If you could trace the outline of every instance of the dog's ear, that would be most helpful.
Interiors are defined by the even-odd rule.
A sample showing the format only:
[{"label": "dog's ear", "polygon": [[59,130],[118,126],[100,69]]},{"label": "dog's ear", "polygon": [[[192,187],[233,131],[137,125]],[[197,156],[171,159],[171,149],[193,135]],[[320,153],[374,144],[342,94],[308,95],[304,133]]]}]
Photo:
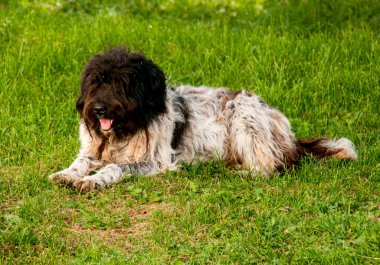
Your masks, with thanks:
[{"label": "dog's ear", "polygon": [[158,114],[165,112],[166,88],[166,80],[163,71],[151,60],[147,58],[142,53],[136,52],[134,53],[126,53],[126,61],[128,61],[128,81],[128,85],[124,86],[126,95],[132,95],[132,99],[136,100],[147,113]]},{"label": "dog's ear", "polygon": [[158,94],[162,95],[165,93],[166,89],[166,81],[165,76],[163,72],[158,66],[153,63],[151,63],[150,68],[151,80],[151,84],[153,88],[154,92],[158,93]]},{"label": "dog's ear", "polygon": [[90,87],[91,81],[93,78],[91,74],[89,73],[93,70],[88,66],[91,66],[89,62],[85,67],[85,68],[82,74],[82,78],[80,86],[80,94],[76,102],[76,108],[77,110],[80,114],[82,116],[83,111],[85,103],[85,95],[87,94]]},{"label": "dog's ear", "polygon": [[83,94],[81,93],[76,102],[76,108],[78,112],[82,115],[83,110],[84,106],[84,103]]},{"label": "dog's ear", "polygon": [[145,83],[150,87],[148,96],[149,98],[148,102],[151,106],[150,107],[154,108],[158,112],[165,112],[166,86],[166,79],[164,74],[162,70],[155,64],[152,61],[148,60],[145,65]]}]

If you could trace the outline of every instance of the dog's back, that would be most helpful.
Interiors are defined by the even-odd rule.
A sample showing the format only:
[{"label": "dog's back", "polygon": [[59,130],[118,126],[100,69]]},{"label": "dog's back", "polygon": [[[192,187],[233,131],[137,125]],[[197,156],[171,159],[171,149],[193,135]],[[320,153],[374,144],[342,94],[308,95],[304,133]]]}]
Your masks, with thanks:
[{"label": "dog's back", "polygon": [[195,159],[205,161],[218,156],[231,165],[238,166],[249,169],[254,173],[260,172],[269,175],[275,172],[281,171],[293,165],[297,165],[303,155],[312,155],[319,159],[330,157],[355,160],[356,154],[350,141],[344,138],[337,141],[324,138],[297,140],[292,131],[288,119],[279,111],[266,104],[261,98],[254,94],[246,91],[233,92],[225,88],[220,88],[181,86],[175,90],[184,98],[188,113],[187,128],[184,132],[181,146],[179,146],[180,154],[180,159],[190,162]]}]

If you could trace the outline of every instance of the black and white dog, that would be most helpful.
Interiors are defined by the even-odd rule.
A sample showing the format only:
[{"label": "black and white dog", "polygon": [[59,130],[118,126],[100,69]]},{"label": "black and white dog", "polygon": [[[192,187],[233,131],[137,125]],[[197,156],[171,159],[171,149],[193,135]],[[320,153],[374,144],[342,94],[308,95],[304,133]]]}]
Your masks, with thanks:
[{"label": "black and white dog", "polygon": [[81,92],[76,104],[77,109],[80,114],[80,138],[81,146],[78,156],[68,168],[53,174],[49,177],[52,182],[76,187],[80,192],[87,192],[93,189],[106,187],[119,181],[123,176],[133,174],[149,175],[174,169],[180,161],[190,162],[196,160],[205,161],[217,158],[224,160],[228,165],[247,170],[253,174],[263,174],[268,176],[298,163],[303,155],[311,155],[319,159],[330,157],[352,160],[357,158],[353,145],[348,139],[333,140],[322,138],[301,140],[296,138],[292,132],[288,119],[279,111],[269,106],[255,94],[245,91],[233,92],[226,88],[196,87],[186,85],[168,89],[163,71],[150,60],[140,53],[133,53],[121,48],[115,48],[103,54],[94,56],[85,67],[81,84]]}]

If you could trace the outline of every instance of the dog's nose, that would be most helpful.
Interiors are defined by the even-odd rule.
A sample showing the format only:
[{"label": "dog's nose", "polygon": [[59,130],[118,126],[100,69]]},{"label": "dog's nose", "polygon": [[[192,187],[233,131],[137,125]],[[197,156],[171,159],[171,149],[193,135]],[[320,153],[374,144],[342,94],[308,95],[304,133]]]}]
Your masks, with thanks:
[{"label": "dog's nose", "polygon": [[105,115],[107,111],[105,105],[98,103],[96,104],[95,104],[93,108],[95,113],[99,115]]}]

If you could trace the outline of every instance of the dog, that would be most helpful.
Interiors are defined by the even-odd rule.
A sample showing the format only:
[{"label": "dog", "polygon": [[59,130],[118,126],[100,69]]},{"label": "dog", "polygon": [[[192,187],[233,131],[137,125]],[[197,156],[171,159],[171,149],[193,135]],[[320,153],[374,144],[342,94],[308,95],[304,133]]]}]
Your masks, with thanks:
[{"label": "dog", "polygon": [[180,162],[207,161],[214,159],[222,159],[226,165],[249,172],[254,175],[261,174],[267,176],[275,175],[300,163],[301,158],[306,155],[321,159],[332,157],[348,160],[356,160],[357,156],[351,141],[345,138],[337,140],[323,138],[297,139],[292,132],[288,119],[278,110],[269,106],[263,99],[251,92],[243,90],[235,92],[223,87],[196,87],[185,85],[172,88],[167,86],[164,73],[156,64],[139,52],[132,52],[124,48],[113,48],[102,54],[93,56],[88,62],[83,71],[80,95],[75,105],[80,115],[80,150],[78,156],[68,168],[48,176],[52,182],[74,187],[81,192],[85,192],[106,187],[119,181],[122,177],[133,174],[152,175],[169,170],[175,170]]}]

